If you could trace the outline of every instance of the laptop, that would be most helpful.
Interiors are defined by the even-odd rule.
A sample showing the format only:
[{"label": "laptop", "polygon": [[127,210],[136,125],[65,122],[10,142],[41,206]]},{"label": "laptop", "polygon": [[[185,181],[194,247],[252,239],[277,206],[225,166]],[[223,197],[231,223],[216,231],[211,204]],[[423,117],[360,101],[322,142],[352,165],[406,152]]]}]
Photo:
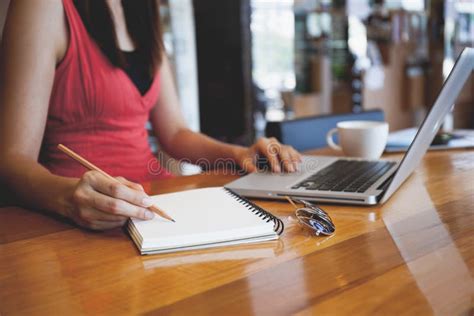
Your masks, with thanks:
[{"label": "laptop", "polygon": [[445,116],[452,108],[457,97],[473,70],[474,64],[474,48],[465,48],[457,60],[450,74],[446,80],[433,106],[418,130],[414,139],[401,161],[382,160],[367,160],[344,157],[304,156],[298,172],[276,174],[268,172],[256,172],[242,177],[224,186],[241,195],[248,197],[260,198],[283,199],[285,195],[310,201],[359,205],[372,205],[386,202],[408,177],[419,164],[434,138]]}]

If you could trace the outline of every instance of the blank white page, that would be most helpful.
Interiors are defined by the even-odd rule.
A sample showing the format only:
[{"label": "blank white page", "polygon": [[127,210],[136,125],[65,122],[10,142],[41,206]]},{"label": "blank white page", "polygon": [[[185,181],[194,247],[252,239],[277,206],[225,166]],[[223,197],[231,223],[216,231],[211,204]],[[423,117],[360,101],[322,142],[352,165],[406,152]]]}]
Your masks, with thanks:
[{"label": "blank white page", "polygon": [[213,187],[152,196],[155,205],[170,215],[176,222],[171,222],[158,216],[149,221],[131,219],[136,231],[142,239],[141,249],[160,248],[170,248],[196,245],[272,235],[276,235],[273,229],[274,222],[267,222],[238,201],[222,187]]}]

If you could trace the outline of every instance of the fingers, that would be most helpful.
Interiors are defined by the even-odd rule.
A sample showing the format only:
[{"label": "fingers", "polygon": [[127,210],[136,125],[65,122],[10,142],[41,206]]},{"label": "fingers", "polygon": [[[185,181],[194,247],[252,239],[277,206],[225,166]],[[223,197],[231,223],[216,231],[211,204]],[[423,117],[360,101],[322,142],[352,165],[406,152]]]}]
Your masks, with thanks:
[{"label": "fingers", "polygon": [[80,213],[81,218],[90,223],[96,221],[120,222],[125,222],[128,218],[124,216],[120,215],[116,215],[109,213],[104,212],[99,209],[92,207],[85,207],[81,208]]},{"label": "fingers", "polygon": [[294,165],[293,164],[292,158],[290,152],[287,148],[285,148],[282,146],[279,153],[279,156],[284,169],[285,170],[289,172],[293,172],[296,170]]},{"label": "fingers", "polygon": [[255,172],[257,171],[256,160],[257,152],[254,147],[253,145],[252,147],[251,147],[247,149],[242,149],[242,153],[240,156],[244,158],[239,159],[239,164],[242,168],[245,171],[250,173]]},{"label": "fingers", "polygon": [[122,200],[135,205],[140,206],[145,208],[151,206],[153,203],[149,196],[145,192],[136,190],[133,189],[119,181],[113,181],[107,178],[99,173],[89,172],[84,175],[84,178],[87,174],[87,181],[95,190],[113,198]]},{"label": "fingers", "polygon": [[143,186],[137,183],[132,182],[128,180],[123,177],[116,177],[116,179],[130,188],[136,190],[140,191],[145,192]]},{"label": "fingers", "polygon": [[128,217],[132,217],[140,219],[148,220],[154,218],[154,214],[150,211],[144,207],[128,202],[121,197],[124,195],[118,194],[114,197],[104,194],[97,192],[93,192],[95,193],[91,193],[92,203],[94,207],[105,212],[117,215]]},{"label": "fingers", "polygon": [[291,162],[292,162],[294,168],[294,172],[295,171],[299,170],[299,166],[302,160],[301,155],[300,153],[295,150],[292,146],[287,146],[289,147],[288,150]]},{"label": "fingers", "polygon": [[288,147],[290,147],[290,151],[292,158],[298,162],[298,163],[302,162],[302,157],[300,153],[295,149],[291,146]]},{"label": "fingers", "polygon": [[255,165],[255,161],[254,157],[250,156],[251,157],[244,158],[243,162],[241,164],[242,169],[245,171],[250,173],[258,171],[257,170],[257,166]]},{"label": "fingers", "polygon": [[96,171],[87,171],[79,181],[72,193],[71,200],[73,207],[69,209],[68,215],[82,226],[97,230],[107,229],[121,226],[131,217],[147,220],[154,218],[154,213],[147,209],[153,202],[140,185],[129,181],[120,177],[116,180],[111,179]]},{"label": "fingers", "polygon": [[269,139],[265,138],[261,138],[257,143],[257,147],[258,151],[264,155],[268,160],[271,168],[273,172],[278,173],[282,172],[281,171],[280,163],[279,158],[280,145],[276,139],[272,138]]},{"label": "fingers", "polygon": [[79,188],[75,191],[73,199],[79,207],[80,217],[88,216],[87,209],[90,208],[106,213],[100,216],[96,215],[95,220],[113,220],[115,219],[106,215],[111,215],[125,217],[132,217],[142,219],[150,219],[154,217],[153,213],[146,209],[154,203],[144,191],[132,189],[122,182],[125,182],[131,185],[134,184],[122,178],[117,181],[112,180],[95,171],[91,171],[84,174],[80,182]]},{"label": "fingers", "polygon": [[154,218],[154,214],[150,211],[143,207],[132,204],[126,201],[103,194],[97,191],[92,187],[85,187],[75,191],[73,198],[75,204],[79,206],[78,211],[78,217],[83,219],[88,222],[92,222],[96,220],[118,221],[123,220],[129,217],[132,217],[146,220]]},{"label": "fingers", "polygon": [[301,155],[291,146],[281,144],[274,138],[267,139],[262,137],[256,144],[259,152],[265,155],[269,161],[272,171],[277,173],[281,172],[281,167],[282,165],[284,170],[290,172],[296,172],[299,168],[299,164],[301,161]]},{"label": "fingers", "polygon": [[90,208],[82,208],[79,215],[76,219],[77,223],[84,227],[95,230],[101,230],[110,229],[123,226],[126,222],[128,218],[121,216],[113,215],[102,212],[96,209]]},{"label": "fingers", "polygon": [[301,161],[301,155],[291,146],[286,145],[282,145],[281,150],[279,154],[284,167],[286,171],[290,172],[294,172],[298,170],[299,170],[299,165]]}]

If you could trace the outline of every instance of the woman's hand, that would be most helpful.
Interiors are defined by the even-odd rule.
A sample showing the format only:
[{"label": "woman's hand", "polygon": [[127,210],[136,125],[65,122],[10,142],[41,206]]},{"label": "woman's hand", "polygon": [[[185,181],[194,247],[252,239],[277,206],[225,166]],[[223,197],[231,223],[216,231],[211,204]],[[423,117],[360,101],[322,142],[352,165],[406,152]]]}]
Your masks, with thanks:
[{"label": "woman's hand", "polygon": [[246,148],[237,148],[234,158],[238,165],[248,172],[253,172],[257,171],[256,160],[258,156],[268,159],[269,164],[272,172],[279,173],[283,171],[290,172],[294,172],[298,170],[301,159],[301,155],[291,146],[281,144],[274,138],[260,138],[257,142],[250,147]]},{"label": "woman's hand", "polygon": [[127,219],[131,217],[147,220],[154,218],[154,214],[146,208],[153,204],[150,198],[144,191],[143,187],[136,183],[131,182],[121,177],[117,177],[118,182],[109,179],[96,171],[88,171],[81,178],[75,188],[71,196],[72,206],[67,215],[71,218],[78,224],[84,227],[95,230],[103,230],[123,226]]}]

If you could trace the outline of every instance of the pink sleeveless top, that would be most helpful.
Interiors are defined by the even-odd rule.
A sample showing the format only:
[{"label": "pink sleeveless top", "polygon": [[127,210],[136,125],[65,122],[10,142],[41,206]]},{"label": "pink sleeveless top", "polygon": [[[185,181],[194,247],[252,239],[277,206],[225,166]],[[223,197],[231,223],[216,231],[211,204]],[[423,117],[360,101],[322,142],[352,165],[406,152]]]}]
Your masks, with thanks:
[{"label": "pink sleeveless top", "polygon": [[57,144],[62,143],[113,176],[122,176],[130,180],[140,182],[171,176],[169,172],[162,168],[150,149],[145,125],[149,118],[149,112],[157,101],[160,87],[159,75],[156,75],[148,91],[143,96],[123,70],[112,65],[88,33],[72,0],[62,0],[69,27],[69,44],[65,57],[56,70],[50,101],[46,127],[40,155],[40,162],[54,174],[71,177],[79,177],[87,170],[57,149]]}]

